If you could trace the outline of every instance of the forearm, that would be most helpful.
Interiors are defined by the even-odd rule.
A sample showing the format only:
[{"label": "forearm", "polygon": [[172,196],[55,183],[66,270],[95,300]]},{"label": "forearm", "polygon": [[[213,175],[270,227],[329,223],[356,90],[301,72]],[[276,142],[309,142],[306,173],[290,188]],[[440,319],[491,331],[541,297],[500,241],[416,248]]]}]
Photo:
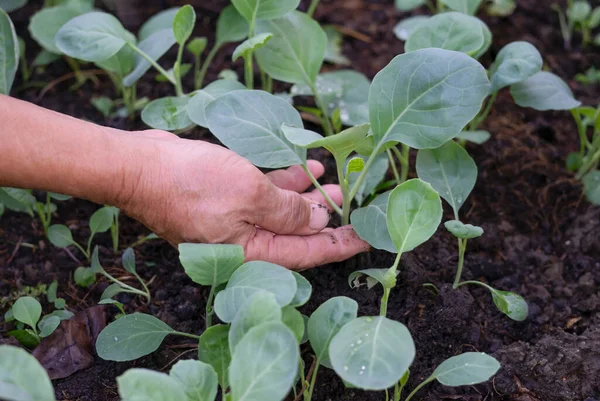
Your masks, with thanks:
[{"label": "forearm", "polygon": [[26,102],[0,95],[0,186],[27,188],[50,191],[87,199],[99,203],[116,204],[130,189],[125,187],[125,183],[138,167],[134,162],[140,159],[135,150],[134,137],[129,138],[125,132],[97,125],[44,109]]}]

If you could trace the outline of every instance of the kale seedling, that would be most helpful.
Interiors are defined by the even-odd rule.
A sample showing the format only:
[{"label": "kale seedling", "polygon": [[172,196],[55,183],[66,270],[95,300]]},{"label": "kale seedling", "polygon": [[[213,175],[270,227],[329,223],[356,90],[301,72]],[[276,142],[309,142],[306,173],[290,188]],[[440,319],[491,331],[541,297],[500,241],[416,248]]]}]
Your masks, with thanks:
[{"label": "kale seedling", "polygon": [[600,7],[595,7],[593,10],[590,2],[583,0],[568,0],[566,12],[557,4],[553,4],[553,8],[558,14],[561,32],[564,42],[565,49],[570,49],[574,31],[580,32],[582,36],[582,48],[590,44],[600,45],[600,33],[596,38],[592,39],[592,31],[600,25]]}]

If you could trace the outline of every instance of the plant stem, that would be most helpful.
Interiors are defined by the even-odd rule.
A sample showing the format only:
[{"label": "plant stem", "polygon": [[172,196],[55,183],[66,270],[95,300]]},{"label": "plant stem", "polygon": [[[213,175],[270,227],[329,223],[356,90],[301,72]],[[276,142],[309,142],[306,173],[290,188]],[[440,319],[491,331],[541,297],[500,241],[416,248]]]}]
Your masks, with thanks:
[{"label": "plant stem", "polygon": [[560,28],[563,39],[564,47],[566,50],[570,50],[572,32],[571,31],[571,26],[567,22],[566,17],[560,6],[553,7],[558,14]]},{"label": "plant stem", "polygon": [[424,381],[415,388],[408,396],[405,400],[405,401],[409,401],[420,389],[430,382],[434,380],[434,378],[430,377]]},{"label": "plant stem", "polygon": [[484,283],[479,281],[472,280],[468,280],[468,281],[461,282],[457,287],[459,287],[468,284],[473,284],[477,285],[482,286],[493,292],[496,291],[495,289]]},{"label": "plant stem", "polygon": [[216,55],[222,44],[217,42],[212,49],[211,49],[203,63],[200,73],[196,81],[196,90],[202,88],[205,77],[209,67],[211,63]]},{"label": "plant stem", "polygon": [[201,84],[199,81],[200,77],[201,59],[201,55],[199,54],[195,56],[194,69],[194,89],[199,91]]},{"label": "plant stem", "polygon": [[316,364],[316,365],[312,373],[311,380],[308,390],[308,394],[305,398],[305,401],[311,401],[314,389],[316,383],[316,379],[318,371],[320,364],[318,360],[317,359]]},{"label": "plant stem", "polygon": [[467,239],[464,239],[458,238],[458,249],[459,253],[458,264],[455,279],[453,285],[453,289],[456,289],[459,285],[463,268],[465,251],[466,251]]},{"label": "plant stem", "polygon": [[586,134],[586,128],[581,119],[581,114],[577,108],[570,111],[575,121],[580,141],[580,155],[582,158],[585,156],[585,152],[586,148],[590,148],[592,146]]},{"label": "plant stem", "polygon": [[490,113],[497,97],[498,91],[492,94],[488,99],[486,103],[485,109],[481,112],[473,119],[469,125],[469,130],[476,130],[486,119]]},{"label": "plant stem", "polygon": [[123,288],[129,290],[129,292],[135,294],[143,296],[146,298],[148,303],[150,302],[151,298],[149,293],[146,293],[129,285],[126,284],[110,275],[106,271],[102,270],[101,272],[106,278],[122,287]]},{"label": "plant stem", "polygon": [[[405,182],[407,180],[409,169],[409,156],[410,148],[408,145],[402,144],[402,155],[401,159],[399,156],[399,159],[401,163],[401,182]],[[393,148],[397,150],[396,146]]]},{"label": "plant stem", "polygon": [[111,234],[113,245],[113,250],[116,254],[117,253],[119,245],[119,216],[117,213],[114,217],[113,223],[111,226]]},{"label": "plant stem", "polygon": [[394,386],[394,396],[393,400],[396,401],[400,401],[401,395],[401,387],[399,386],[399,382],[396,382]]},{"label": "plant stem", "polygon": [[343,199],[342,206],[342,225],[348,225],[349,223],[350,209],[352,198],[349,197],[348,184],[347,178],[344,176],[343,167],[345,160],[341,160],[334,155],[334,159],[335,159],[338,178]]},{"label": "plant stem", "polygon": [[190,338],[197,340],[201,339],[200,338],[200,336],[195,335],[182,332],[176,331],[173,332],[169,334],[176,335],[177,335]]},{"label": "plant stem", "polygon": [[600,159],[600,149],[597,149],[593,154],[588,161],[583,164],[576,175],[576,178],[579,179],[583,178],[589,171],[589,170],[593,168]]},{"label": "plant stem", "polygon": [[76,80],[79,85],[82,85],[86,80],[85,76],[81,73],[81,68],[80,70],[79,64],[76,60],[70,57],[66,56],[65,59],[72,70],[75,76]]},{"label": "plant stem", "polygon": [[319,4],[320,0],[312,0],[308,10],[307,12],[308,16],[309,16],[312,18],[316,9]]},{"label": "plant stem", "polygon": [[77,247],[88,260],[90,259],[90,255],[88,251],[87,253],[84,248],[78,243],[74,241],[73,240],[72,244]]},{"label": "plant stem", "polygon": [[[380,309],[380,316],[386,316],[387,312],[387,308],[389,297],[391,291],[391,287],[384,286],[384,293],[382,297]],[[386,274],[390,273],[395,276],[402,254],[402,252],[399,252],[396,257],[394,263],[390,268]]]},{"label": "plant stem", "polygon": [[341,216],[343,215],[342,209],[338,206],[325,191],[310,171],[306,165],[307,164],[303,164],[302,166],[312,183],[319,191],[324,197],[328,203],[329,203],[333,210]]},{"label": "plant stem", "polygon": [[212,285],[209,294],[205,310],[206,310],[206,329],[207,329],[212,326],[212,316],[214,312],[212,305],[215,293],[216,287],[216,285]]},{"label": "plant stem", "polygon": [[386,152],[388,156],[389,162],[391,166],[396,183],[398,186],[401,182],[400,177],[398,171],[395,160],[390,149],[389,148]]},{"label": "plant stem", "polygon": [[328,116],[328,112],[327,105],[323,103],[323,101],[320,95],[317,90],[315,83],[311,81],[310,87],[318,107],[321,110],[322,116],[321,120],[323,128],[325,132],[326,136],[330,136],[334,134],[334,131],[330,120]]},{"label": "plant stem", "polygon": [[249,89],[253,89],[254,85],[254,81],[253,60],[253,56],[251,52],[249,52],[249,54],[245,56],[244,57],[244,74],[245,78],[246,86]]},{"label": "plant stem", "polygon": [[175,84],[176,95],[179,96],[183,96],[183,91],[181,77],[181,62],[183,54],[183,48],[184,50],[183,42],[179,47],[175,64],[174,65]]},{"label": "plant stem", "polygon": [[128,45],[145,59],[158,71],[167,78],[168,81],[172,83],[177,88],[177,84],[174,78],[162,67],[146,53],[130,42],[127,42],[127,46]]}]

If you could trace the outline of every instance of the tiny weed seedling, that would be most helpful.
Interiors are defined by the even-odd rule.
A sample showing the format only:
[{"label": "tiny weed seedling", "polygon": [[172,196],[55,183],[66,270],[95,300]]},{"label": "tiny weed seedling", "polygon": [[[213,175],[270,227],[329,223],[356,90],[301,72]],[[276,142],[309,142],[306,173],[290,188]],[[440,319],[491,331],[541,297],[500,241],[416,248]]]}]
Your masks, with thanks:
[{"label": "tiny weed seedling", "polygon": [[561,33],[563,37],[565,49],[570,49],[574,32],[581,32],[582,40],[582,48],[592,43],[600,47],[600,34],[593,38],[592,31],[600,26],[600,6],[593,8],[589,1],[581,0],[568,0],[566,12],[557,4],[553,4],[553,8],[558,14]]},{"label": "tiny weed seedling", "polygon": [[600,83],[600,71],[594,67],[590,67],[585,73],[580,73],[575,76],[576,81],[582,84],[587,85],[596,85]]}]

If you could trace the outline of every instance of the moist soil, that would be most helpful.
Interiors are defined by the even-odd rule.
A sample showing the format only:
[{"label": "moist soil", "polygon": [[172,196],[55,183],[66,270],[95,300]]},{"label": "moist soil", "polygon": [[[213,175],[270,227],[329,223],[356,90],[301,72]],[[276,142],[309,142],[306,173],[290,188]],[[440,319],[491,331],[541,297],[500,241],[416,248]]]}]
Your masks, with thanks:
[{"label": "moist soil", "polygon": [[[457,241],[442,228],[426,244],[403,256],[397,288],[391,294],[388,316],[409,326],[418,351],[407,387],[411,390],[448,357],[467,351],[488,352],[499,360],[503,367],[489,383],[452,389],[432,382],[414,398],[427,401],[450,400],[587,401],[600,400],[600,209],[585,202],[581,186],[564,168],[567,154],[577,149],[577,132],[567,112],[540,112],[516,106],[507,92],[503,91],[484,127],[493,135],[483,146],[467,145],[478,166],[479,176],[474,191],[462,209],[462,220],[485,228],[485,236],[469,242],[463,279],[479,279],[497,288],[517,292],[529,302],[530,314],[525,322],[514,322],[496,310],[486,289],[469,286],[451,290],[457,259]],[[75,287],[71,274],[80,265],[63,251],[46,243],[40,223],[24,214],[6,213],[0,222],[0,298],[9,299],[15,290],[59,280],[59,293],[75,313],[95,304],[108,283],[101,281],[89,289]],[[598,49],[580,49],[577,36],[571,51],[564,50],[557,18],[547,1],[521,0],[510,18],[484,17],[494,35],[493,46],[481,62],[487,67],[504,44],[518,40],[530,41],[540,50],[549,69],[567,80],[584,104],[598,104],[599,87],[579,85],[572,77],[600,63]],[[200,334],[204,326],[203,313],[209,289],[193,284],[179,265],[177,251],[162,241],[152,241],[136,247],[139,273],[152,284],[153,302],[148,306],[124,293],[120,298],[128,313],[139,311],[155,315],[179,331]],[[371,78],[394,57],[403,52],[403,44],[392,34],[393,25],[406,15],[395,11],[391,0],[323,0],[315,16],[320,22],[338,25],[347,33],[342,50],[352,61],[351,67]],[[93,366],[54,383],[58,400],[118,400],[115,378],[129,368],[138,367],[167,371],[176,360],[195,357],[195,343],[170,337],[157,352],[131,363],[108,362],[96,357]],[[33,80],[50,83],[42,97],[39,88],[22,89],[20,80],[16,84],[15,96],[73,116],[124,129],[144,129],[142,121],[117,118],[106,120],[88,102],[92,96],[114,96],[109,80],[100,74],[98,85],[90,82],[75,90],[68,90],[73,80],[57,81],[71,70],[61,61],[34,75]],[[301,311],[308,314],[330,297],[345,295],[358,301],[360,315],[376,315],[379,308],[380,290],[350,289],[346,277],[357,269],[391,266],[394,256],[376,249],[347,261],[312,269],[304,273],[313,285],[313,298]],[[384,394],[347,389],[331,370],[320,369],[314,400],[384,400]],[[88,218],[98,206],[79,199],[60,203],[53,221],[68,224],[79,241],[89,238]],[[116,13],[131,31],[158,10],[184,2],[149,0],[122,2]],[[218,12],[227,4],[225,0],[192,1],[199,17],[197,34],[212,37]],[[27,41],[30,62],[37,48],[26,32],[27,19],[40,5],[32,4],[12,14],[19,32]],[[150,73],[138,85],[138,95],[154,98],[172,94],[168,84],[157,84]],[[142,225],[124,216],[121,221],[121,244],[129,245],[148,232]],[[122,265],[111,249],[109,234],[97,235],[102,264],[108,269]],[[229,68],[232,45],[220,52],[207,77],[212,81],[223,68]],[[333,164],[325,152],[312,154],[330,167],[324,181],[335,182]],[[212,140],[208,131],[198,128],[184,135],[189,138]],[[0,320],[0,342],[7,342],[8,325]],[[308,346],[302,352],[308,364],[313,360]],[[435,283],[437,291],[422,284]],[[445,219],[452,219],[446,204]],[[241,74],[241,64],[233,67]],[[172,62],[174,53],[165,58]]]}]

